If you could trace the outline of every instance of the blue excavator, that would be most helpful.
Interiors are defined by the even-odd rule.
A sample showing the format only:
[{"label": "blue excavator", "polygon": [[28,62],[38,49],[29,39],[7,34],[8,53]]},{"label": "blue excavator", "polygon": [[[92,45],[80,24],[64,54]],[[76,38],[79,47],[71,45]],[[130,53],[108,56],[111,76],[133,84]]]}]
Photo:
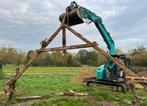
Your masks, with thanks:
[{"label": "blue excavator", "polygon": [[[66,12],[62,14],[59,16],[59,20],[62,21],[65,16],[65,24],[69,25],[70,26],[78,25],[79,24],[84,23],[84,19],[94,23],[99,32],[107,46],[109,55],[122,61],[122,63],[126,65],[127,68],[130,68],[131,66],[131,62],[129,58],[124,55],[116,55],[115,52],[115,44],[113,40],[110,35],[110,34],[106,29],[102,21],[101,17],[98,16],[94,13],[90,11],[90,10],[78,5],[74,0],[66,9]],[[125,74],[119,66],[111,61],[112,60],[107,59],[107,60],[106,64],[102,65],[97,68],[96,77],[85,78],[85,82],[86,81],[88,86],[92,83],[98,84],[102,84],[115,86],[120,87],[122,91],[125,91],[126,87],[125,85],[126,81],[126,77]]]}]

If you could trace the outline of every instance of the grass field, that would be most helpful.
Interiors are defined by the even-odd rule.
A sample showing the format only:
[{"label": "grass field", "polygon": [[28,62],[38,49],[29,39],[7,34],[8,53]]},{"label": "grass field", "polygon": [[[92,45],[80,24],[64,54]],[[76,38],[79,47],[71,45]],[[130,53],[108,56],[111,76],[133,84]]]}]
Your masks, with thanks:
[{"label": "grass field", "polygon": [[[20,97],[18,96],[23,96],[44,95],[48,95],[49,97],[50,98],[40,100],[28,101],[22,101],[20,102],[16,101],[12,102],[16,104],[13,105],[19,106],[25,103],[26,106],[76,106],[90,106],[88,105],[95,106],[101,106],[103,105],[108,106],[112,105],[129,106],[129,101],[133,101],[134,99],[133,95],[132,95],[129,90],[127,93],[121,93],[113,91],[106,87],[98,86],[91,87],[87,87],[84,84],[80,85],[70,83],[70,82],[78,72],[83,71],[88,69],[91,70],[96,70],[96,67],[30,67],[24,75],[18,80],[16,90],[15,96]],[[86,97],[74,97],[58,96],[55,94],[62,92],[69,90],[69,89],[73,90],[77,92],[86,92],[90,95]],[[4,72],[6,76],[3,80],[0,80],[0,89],[4,88],[4,84],[3,82],[9,78],[14,72],[16,67],[12,66],[6,66],[8,67],[4,67]],[[144,98],[141,103],[141,106],[147,106],[147,92],[142,90],[137,90],[137,94],[141,97]]]}]

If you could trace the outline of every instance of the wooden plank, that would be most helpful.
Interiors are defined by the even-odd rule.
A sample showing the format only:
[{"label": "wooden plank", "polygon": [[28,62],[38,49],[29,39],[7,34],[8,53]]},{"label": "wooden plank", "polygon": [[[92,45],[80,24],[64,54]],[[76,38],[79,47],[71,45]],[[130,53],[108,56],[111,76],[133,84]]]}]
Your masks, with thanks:
[{"label": "wooden plank", "polygon": [[143,84],[147,83],[143,80],[138,80],[130,79],[132,80],[128,80],[127,83],[128,84],[136,84],[141,83],[139,84]]},{"label": "wooden plank", "polygon": [[91,44],[93,45],[86,44],[74,45],[62,47],[48,48],[37,49],[36,52],[41,53],[39,52],[43,52],[56,51],[60,51],[73,49],[82,48],[93,47],[91,46],[96,44],[94,43]]},{"label": "wooden plank", "polygon": [[22,101],[27,100],[40,99],[44,98],[41,96],[27,96],[25,97],[14,97],[15,100],[21,101],[24,100]]},{"label": "wooden plank", "polygon": [[127,79],[131,79],[138,80],[147,80],[147,78],[145,77],[133,77],[127,76]]}]

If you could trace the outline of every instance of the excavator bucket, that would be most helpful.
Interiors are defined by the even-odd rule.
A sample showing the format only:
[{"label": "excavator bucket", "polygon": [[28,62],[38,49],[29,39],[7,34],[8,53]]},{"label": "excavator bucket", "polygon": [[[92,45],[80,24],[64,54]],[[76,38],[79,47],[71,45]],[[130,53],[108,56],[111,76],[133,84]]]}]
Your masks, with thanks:
[{"label": "excavator bucket", "polygon": [[62,21],[65,15],[66,19],[65,17],[65,23],[70,26],[76,25],[79,24],[84,23],[83,19],[81,18],[79,12],[81,11],[79,10],[81,9],[78,8],[74,9],[68,12],[64,13],[59,16],[59,19],[62,23]]}]

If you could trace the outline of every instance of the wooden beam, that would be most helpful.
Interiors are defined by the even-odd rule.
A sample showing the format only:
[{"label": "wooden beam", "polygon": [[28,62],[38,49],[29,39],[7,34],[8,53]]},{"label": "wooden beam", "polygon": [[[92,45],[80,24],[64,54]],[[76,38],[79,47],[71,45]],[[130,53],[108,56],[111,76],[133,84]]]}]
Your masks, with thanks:
[{"label": "wooden beam", "polygon": [[[20,74],[14,79],[17,80],[20,76],[21,78],[21,76],[31,64],[37,57],[40,57],[38,56],[42,53],[41,52],[39,53],[35,53],[34,55],[26,65],[24,65],[20,71]],[[58,26],[60,27],[51,35],[51,37],[47,40],[46,45],[44,48],[48,46],[48,45],[55,37],[59,32],[61,30],[62,26]]]},{"label": "wooden beam", "polygon": [[46,45],[49,45],[51,42],[60,31],[62,27],[63,26],[59,26],[57,30],[52,34],[48,40],[47,39]]},{"label": "wooden beam", "polygon": [[[64,28],[62,28],[62,46],[65,47],[66,45],[66,29]],[[63,53],[66,54],[66,50],[63,50]]]},{"label": "wooden beam", "polygon": [[92,45],[86,44],[74,45],[62,47],[49,48],[37,49],[36,52],[38,53],[43,52],[56,51],[60,51],[74,49],[83,48],[92,47],[92,46],[96,44],[94,43],[92,43]]},{"label": "wooden beam", "polygon": [[[138,76],[134,73],[123,64],[122,63],[120,60],[114,58],[103,50],[97,46],[94,46],[92,47],[104,56],[112,61],[122,68],[123,70],[126,74],[126,75],[131,76],[135,76],[136,77]],[[65,27],[74,34],[78,37],[85,42],[90,45],[92,45],[92,42],[87,39],[80,34],[70,27],[68,25],[64,24],[64,28]]]},{"label": "wooden beam", "polygon": [[[8,89],[9,93],[10,92],[9,96],[9,100],[11,100],[13,96],[13,90],[16,89],[12,87],[15,86],[15,85],[17,81],[23,74],[28,68],[36,58],[38,58],[41,53],[42,52],[37,52],[39,53],[35,53],[32,57],[27,64],[26,64],[20,69],[20,73],[18,75],[12,79],[11,80],[12,83],[8,83],[7,86],[8,84],[8,88],[12,88],[12,90]],[[59,27],[51,36],[45,43],[45,45],[41,47],[42,49],[48,46],[50,43],[60,31],[63,26],[64,25],[60,25]]]},{"label": "wooden beam", "polygon": [[147,84],[144,80],[140,80],[130,79],[132,80],[128,80],[127,83],[128,84],[138,84],[138,83],[142,85],[143,84]]},{"label": "wooden beam", "polygon": [[147,80],[147,77],[132,77],[128,76],[125,78],[129,79],[140,80]]},{"label": "wooden beam", "polygon": [[[12,79],[11,80],[10,82],[12,83],[7,83],[8,87],[6,87],[6,89],[8,88],[10,89],[6,90],[10,92],[9,97],[9,99],[12,99],[13,95],[13,90],[14,92],[15,86],[13,89],[13,85],[14,87],[17,81],[23,74],[32,63],[36,58],[38,58],[41,53],[42,52],[37,52],[39,53],[35,53],[31,59],[30,58],[29,62],[22,67],[19,74]],[[63,27],[65,21],[65,17],[64,17],[61,24],[55,32],[51,35],[49,39],[48,39],[43,42],[42,43],[41,47],[42,49],[47,47],[55,37],[60,31]],[[12,91],[11,89],[12,87]]]},{"label": "wooden beam", "polygon": [[63,27],[65,20],[66,17],[64,17],[61,24],[56,31],[52,34],[48,40],[47,39],[46,45],[49,45],[51,42],[61,30]]}]

